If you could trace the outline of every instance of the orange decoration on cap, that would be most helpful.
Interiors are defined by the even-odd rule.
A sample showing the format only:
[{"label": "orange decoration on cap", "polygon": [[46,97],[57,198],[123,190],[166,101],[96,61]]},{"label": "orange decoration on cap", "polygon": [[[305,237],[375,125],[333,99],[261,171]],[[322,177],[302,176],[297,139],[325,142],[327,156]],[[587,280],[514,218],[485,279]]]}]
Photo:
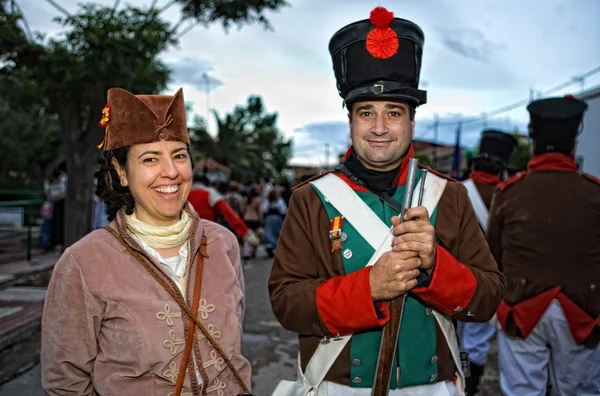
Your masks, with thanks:
[{"label": "orange decoration on cap", "polygon": [[107,104],[102,110],[102,117],[99,124],[100,127],[104,128],[108,125],[109,121],[110,111],[110,106]]},{"label": "orange decoration on cap", "polygon": [[[102,117],[99,124],[100,127],[105,128],[107,127],[109,122],[110,116],[110,106],[107,104],[102,110]],[[99,149],[102,149],[106,142],[107,136],[106,130],[102,141],[99,145],[95,146]]]},{"label": "orange decoration on cap", "polygon": [[571,94],[567,94],[563,97],[565,98],[574,99],[574,96]]},{"label": "orange decoration on cap", "polygon": [[370,22],[376,27],[369,32],[366,41],[366,47],[368,52],[373,56],[380,59],[386,59],[391,57],[398,52],[399,43],[397,35],[389,26],[394,18],[393,13],[388,11],[383,7],[377,7],[370,12]]}]

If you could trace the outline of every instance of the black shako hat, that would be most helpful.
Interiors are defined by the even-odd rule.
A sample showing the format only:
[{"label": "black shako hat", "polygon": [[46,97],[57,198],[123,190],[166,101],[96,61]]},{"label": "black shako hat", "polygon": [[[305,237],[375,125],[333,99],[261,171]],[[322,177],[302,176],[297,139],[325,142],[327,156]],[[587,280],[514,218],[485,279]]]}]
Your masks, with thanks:
[{"label": "black shako hat", "polygon": [[516,139],[511,135],[502,131],[491,129],[487,129],[482,132],[481,137],[479,151],[477,158],[488,158],[492,160],[500,161],[505,164],[507,164],[511,155],[518,143]]},{"label": "black shako hat", "polygon": [[535,142],[535,150],[537,154],[548,152],[562,152],[567,153],[574,147],[576,138],[579,132],[579,126],[588,107],[587,103],[570,95],[563,97],[559,97],[547,98],[534,101],[528,105],[527,109],[530,114],[530,136]]},{"label": "black shako hat", "polygon": [[332,59],[338,91],[346,106],[358,99],[400,99],[412,102],[415,106],[426,104],[428,92],[418,89],[424,38],[424,34],[420,27],[411,21],[397,18],[383,7],[377,7],[371,11],[370,18],[352,23],[337,31],[330,40],[329,49]]}]

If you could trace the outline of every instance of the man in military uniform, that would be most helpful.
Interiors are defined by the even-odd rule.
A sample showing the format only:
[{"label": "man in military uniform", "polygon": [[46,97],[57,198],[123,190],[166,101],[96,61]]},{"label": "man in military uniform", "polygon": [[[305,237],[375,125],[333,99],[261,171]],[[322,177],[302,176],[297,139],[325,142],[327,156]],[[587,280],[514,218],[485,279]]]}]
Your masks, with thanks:
[{"label": "man in military uniform", "polygon": [[[482,132],[478,153],[473,159],[473,169],[468,178],[472,180],[487,209],[489,209],[495,188],[501,181],[505,179],[505,173],[507,172],[509,159],[517,145],[516,139],[509,134],[498,130],[488,129]],[[484,229],[488,224],[483,225]]]},{"label": "man in military uniform", "polygon": [[[316,365],[325,377],[318,395],[371,395],[379,365],[382,329],[389,321],[388,301],[406,295],[396,349],[381,348],[384,353],[392,352],[393,373],[389,382],[389,395],[434,395],[464,394],[464,381],[452,320],[487,321],[493,316],[505,290],[505,280],[497,268],[462,184],[428,172],[423,205],[408,210],[403,219],[417,219],[400,223],[398,205],[403,196],[409,159],[413,157],[414,117],[416,107],[426,102],[426,92],[418,88],[424,37],[422,30],[412,22],[397,18],[381,7],[377,7],[368,19],[353,23],[335,33],[329,45],[339,92],[348,111],[352,144],[345,157],[343,169],[319,177],[294,189],[277,248],[269,284],[272,308],[283,327],[299,334],[301,370],[309,375],[308,362],[333,360],[330,365]],[[348,339],[352,339],[332,355],[322,354],[332,345]],[[384,242],[371,239],[377,230],[383,229]],[[346,211],[340,202],[361,207],[356,211]],[[439,183],[440,189],[428,188],[428,181]],[[332,195],[330,186],[337,183]]]},{"label": "man in military uniform", "polygon": [[[498,130],[488,129],[482,132],[478,153],[472,160],[472,169],[469,175],[469,180],[464,182],[472,202],[478,220],[483,230],[487,228],[488,213],[494,191],[497,185],[504,179],[507,172],[509,158],[517,145],[516,139],[509,134]],[[483,375],[489,349],[489,342],[495,333],[496,321],[494,317],[490,322],[459,322],[458,327],[461,349],[467,352],[470,375],[466,379],[466,393],[471,396],[477,394],[481,376]]]},{"label": "man in military uniform", "polygon": [[600,181],[589,175],[580,173],[574,158],[576,140],[587,104],[573,97],[541,99],[533,102],[527,107],[530,114],[530,136],[533,141],[534,155],[524,172],[519,173],[500,185],[493,198],[487,235],[490,247],[508,282],[507,292],[496,314],[503,330],[499,333],[500,386],[505,395],[545,395],[549,377],[553,395],[600,395],[600,291]]}]

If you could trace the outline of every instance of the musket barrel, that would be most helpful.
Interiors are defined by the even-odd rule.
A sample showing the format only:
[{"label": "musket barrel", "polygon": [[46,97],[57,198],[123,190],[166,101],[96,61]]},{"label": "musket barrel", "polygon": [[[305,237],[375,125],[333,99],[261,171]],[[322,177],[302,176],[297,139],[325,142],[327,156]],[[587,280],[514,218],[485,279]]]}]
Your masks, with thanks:
[{"label": "musket barrel", "polygon": [[[388,307],[390,319],[383,329],[382,334],[378,362],[372,392],[372,396],[384,396],[388,395],[393,365],[394,356],[396,352],[399,332],[406,295],[406,293],[388,302]],[[412,157],[409,161],[405,188],[400,216],[400,222],[404,222],[404,214],[412,205],[413,194],[415,187],[419,160]]]},{"label": "musket barrel", "polygon": [[402,207],[403,213],[400,214],[400,222],[404,222],[404,212],[411,207],[412,203],[413,194],[416,183],[416,178],[417,176],[419,159],[415,158],[410,158],[409,161],[404,194],[403,198]]}]

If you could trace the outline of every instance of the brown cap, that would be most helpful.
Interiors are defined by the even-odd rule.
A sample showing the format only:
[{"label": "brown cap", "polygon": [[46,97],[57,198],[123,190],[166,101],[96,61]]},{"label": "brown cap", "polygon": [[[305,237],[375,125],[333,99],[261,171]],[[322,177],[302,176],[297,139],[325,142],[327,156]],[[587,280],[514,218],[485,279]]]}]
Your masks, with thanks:
[{"label": "brown cap", "polygon": [[107,151],[137,144],[151,143],[162,140],[181,141],[190,144],[186,121],[186,114],[182,89],[178,90],[174,96],[164,95],[134,95],[127,91],[119,88],[111,88],[108,92],[108,103],[102,111],[102,118],[99,126],[106,127],[104,140],[98,147]]}]

